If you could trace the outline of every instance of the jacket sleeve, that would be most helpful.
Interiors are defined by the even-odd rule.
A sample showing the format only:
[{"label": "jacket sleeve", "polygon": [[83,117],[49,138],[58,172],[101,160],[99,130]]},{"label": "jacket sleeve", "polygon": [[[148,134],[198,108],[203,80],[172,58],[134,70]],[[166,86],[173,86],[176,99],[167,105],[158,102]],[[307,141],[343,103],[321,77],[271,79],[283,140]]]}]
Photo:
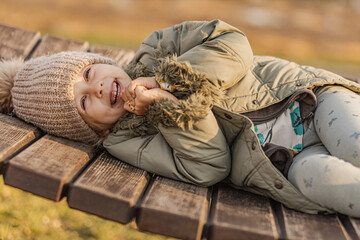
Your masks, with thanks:
[{"label": "jacket sleeve", "polygon": [[103,144],[107,151],[115,157],[132,165],[153,173],[173,179],[182,181],[202,186],[210,186],[222,180],[228,176],[230,169],[231,162],[230,151],[225,138],[217,123],[213,113],[211,111],[205,118],[195,124],[192,129],[182,130],[175,127],[166,127],[158,126],[159,132],[158,134],[142,137],[132,137],[125,132],[129,130],[120,130],[107,136]]},{"label": "jacket sleeve", "polygon": [[244,33],[238,29],[220,20],[214,20],[210,22],[184,22],[169,28],[153,32],[149,37],[144,40],[136,54],[133,61],[137,62],[139,61],[150,67],[155,65],[156,51],[159,49],[167,50],[169,55],[174,54],[178,56],[178,61],[183,62],[187,62],[200,73],[205,75],[215,86],[226,89],[232,86],[243,77],[250,68],[253,62],[253,55],[251,47]]}]

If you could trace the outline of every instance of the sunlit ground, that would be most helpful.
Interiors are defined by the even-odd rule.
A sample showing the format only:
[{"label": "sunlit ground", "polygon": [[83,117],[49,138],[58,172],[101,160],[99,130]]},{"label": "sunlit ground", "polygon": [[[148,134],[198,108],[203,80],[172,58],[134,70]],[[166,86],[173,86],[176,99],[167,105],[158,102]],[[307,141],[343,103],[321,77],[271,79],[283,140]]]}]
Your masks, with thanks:
[{"label": "sunlit ground", "polygon": [[[305,64],[326,68],[346,76],[360,77],[360,0],[337,1],[333,0],[305,0],[301,1],[281,0],[255,0],[251,1],[223,0],[183,0],[179,1],[159,0],[146,1],[142,0],[0,0],[0,23],[32,30],[39,31],[43,34],[51,34],[63,37],[88,41],[92,44],[105,45],[136,49],[144,38],[153,31],[187,20],[208,20],[219,18],[241,29],[247,34],[256,55],[272,55],[296,61]],[[55,203],[4,185],[1,180],[0,185],[0,239],[158,239],[160,236],[141,233],[134,229],[134,223],[125,226],[74,210],[69,209],[65,201]]]},{"label": "sunlit ground", "polygon": [[135,239],[142,240],[169,239],[158,235],[144,233],[137,231],[134,221],[125,226],[115,222],[104,220],[98,217],[75,210],[69,209],[65,200],[59,203],[56,203],[4,185],[2,178],[0,181],[0,239],[5,240],[21,240],[30,239],[43,240],[47,239],[52,240],[78,240],[82,239],[91,240],[110,240],[114,239],[118,240]]}]

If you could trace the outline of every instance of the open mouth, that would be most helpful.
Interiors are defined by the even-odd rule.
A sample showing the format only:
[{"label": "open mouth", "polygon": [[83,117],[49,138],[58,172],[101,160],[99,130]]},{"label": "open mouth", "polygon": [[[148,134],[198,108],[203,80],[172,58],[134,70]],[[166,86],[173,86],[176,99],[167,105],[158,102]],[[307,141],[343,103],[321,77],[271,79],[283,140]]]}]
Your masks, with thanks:
[{"label": "open mouth", "polygon": [[111,90],[112,89],[110,101],[112,106],[114,106],[119,100],[121,91],[121,87],[119,83],[118,83],[116,78],[112,85],[112,86]]}]

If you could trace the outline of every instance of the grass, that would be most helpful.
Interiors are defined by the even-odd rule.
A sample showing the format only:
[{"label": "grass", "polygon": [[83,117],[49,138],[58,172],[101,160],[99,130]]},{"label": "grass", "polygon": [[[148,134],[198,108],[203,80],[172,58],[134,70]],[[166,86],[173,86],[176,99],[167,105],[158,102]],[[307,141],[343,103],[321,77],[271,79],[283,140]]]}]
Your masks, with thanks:
[{"label": "grass", "polygon": [[144,240],[169,239],[162,236],[140,232],[137,230],[134,221],[125,226],[118,223],[102,219],[96,216],[88,214],[75,210],[69,208],[65,199],[58,203],[35,196],[31,194],[5,185],[1,177],[0,186],[0,239],[5,240],[19,239],[24,240],[30,239],[45,240],[68,240],[66,239],[77,240],[83,239],[90,240],[104,240],[115,239],[119,240],[134,239]]}]

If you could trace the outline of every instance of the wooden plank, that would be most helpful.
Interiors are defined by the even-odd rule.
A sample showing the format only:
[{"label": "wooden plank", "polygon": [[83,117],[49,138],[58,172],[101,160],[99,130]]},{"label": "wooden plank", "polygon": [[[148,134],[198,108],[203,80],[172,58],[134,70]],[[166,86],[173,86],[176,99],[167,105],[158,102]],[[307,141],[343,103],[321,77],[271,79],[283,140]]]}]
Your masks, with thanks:
[{"label": "wooden plank", "polygon": [[10,59],[10,58],[25,57],[29,54],[40,38],[40,33],[38,32],[21,29],[0,24],[0,57]]},{"label": "wooden plank", "polygon": [[69,39],[62,38],[50,35],[45,35],[42,39],[39,45],[36,49],[32,55],[32,58],[38,57],[44,55],[48,55],[63,51],[85,51],[89,48],[89,43],[87,42],[78,41]]},{"label": "wooden plank", "polygon": [[91,52],[96,53],[98,53],[104,56],[106,56],[115,60],[120,66],[128,64],[133,58],[135,54],[135,53],[133,50],[125,49],[114,48],[102,46],[94,46],[91,48]]},{"label": "wooden plank", "polygon": [[278,234],[275,219],[269,200],[264,197],[240,190],[235,189],[225,184],[220,184],[215,191],[215,192],[212,202],[212,210],[209,225],[210,229],[208,239],[218,240],[227,239],[278,239]]},{"label": "wooden plank", "polygon": [[323,215],[319,214],[317,215],[307,214],[289,209],[281,205],[281,209],[284,219],[285,228],[287,239],[313,239],[322,240],[320,239],[329,240],[335,240],[350,239],[350,238],[339,219],[336,215]]},{"label": "wooden plank", "polygon": [[[71,184],[69,188],[68,203],[70,207],[94,214],[109,219],[123,223],[128,223],[134,217],[135,211],[135,205],[149,180],[150,175],[144,171],[133,167],[112,157],[108,153],[103,153],[93,162],[74,184]],[[100,54],[111,58],[123,64],[127,54],[134,55],[133,51],[125,50],[116,48],[95,46],[90,48],[91,52]]]},{"label": "wooden plank", "polygon": [[[360,218],[350,218],[350,223],[351,221],[352,226],[355,230],[357,239],[360,239]],[[354,237],[353,237],[354,239],[356,238]]]},{"label": "wooden plank", "polygon": [[35,139],[40,137],[41,133],[39,129],[32,125],[27,124],[24,122],[14,117],[11,117],[4,114],[0,114],[0,167],[4,160],[29,143]]},{"label": "wooden plank", "polygon": [[90,213],[122,223],[128,223],[135,216],[135,205],[143,192],[151,176],[144,171],[129,165],[115,158],[104,152],[98,157],[74,183],[70,185],[68,198],[67,200],[70,207]]},{"label": "wooden plank", "polygon": [[118,56],[116,58],[117,63],[121,66],[121,65],[125,65],[127,64],[134,58],[135,52],[131,50],[127,50],[123,49],[123,50],[119,52]]},{"label": "wooden plank", "polygon": [[[68,183],[75,175],[89,160],[93,154],[93,148],[63,139],[50,136],[46,136],[40,140],[10,161],[8,165],[5,169],[5,183],[47,198],[57,201],[61,199],[64,194]],[[46,35],[43,39],[32,55],[32,57],[68,50],[72,50],[83,51],[87,50],[89,43],[77,41]],[[14,142],[9,144],[16,150],[17,146]],[[24,135],[25,140],[30,141],[31,137]],[[10,134],[0,133],[5,138]],[[18,146],[25,145],[22,141]],[[6,126],[6,132],[11,131]],[[8,152],[3,156],[7,157],[9,154]]]},{"label": "wooden plank", "polygon": [[59,201],[64,196],[67,185],[74,177],[88,162],[94,156],[94,149],[88,145],[77,143],[66,139],[55,137],[50,135],[46,135],[40,139],[10,160],[8,164],[4,179],[4,183],[55,201]]},{"label": "wooden plank", "polygon": [[137,225],[140,230],[147,231],[183,239],[200,239],[204,225],[207,219],[209,202],[209,189],[196,186],[180,182],[157,176],[153,183],[152,183],[141,204],[139,210],[137,217]]}]

